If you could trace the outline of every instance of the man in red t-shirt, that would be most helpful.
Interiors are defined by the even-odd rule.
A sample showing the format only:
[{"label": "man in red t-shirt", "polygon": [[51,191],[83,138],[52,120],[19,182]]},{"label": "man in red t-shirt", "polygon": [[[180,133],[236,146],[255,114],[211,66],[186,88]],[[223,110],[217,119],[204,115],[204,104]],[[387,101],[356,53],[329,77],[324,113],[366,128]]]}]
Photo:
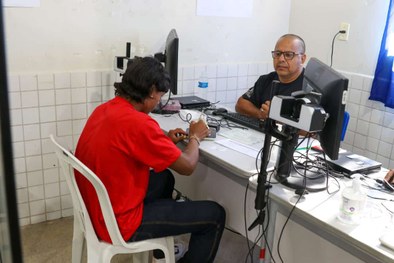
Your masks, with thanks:
[{"label": "man in red t-shirt", "polygon": [[[168,167],[182,175],[190,175],[194,170],[199,160],[199,143],[210,133],[204,121],[190,122],[188,144],[182,152],[175,144],[185,138],[186,132],[180,128],[169,131],[167,135],[163,133],[158,123],[148,115],[156,106],[164,94],[168,91],[170,84],[170,77],[160,62],[150,57],[136,58],[127,69],[120,83],[115,83],[115,98],[97,107],[88,120],[79,139],[75,155],[100,178],[108,192],[121,234],[126,241],[135,241],[160,237],[191,233],[189,250],[179,262],[213,262],[216,254],[225,224],[225,211],[220,205],[212,201],[177,202],[171,198],[174,187],[174,178]],[[76,172],[78,185],[84,199],[94,227],[99,238],[107,242],[111,242],[99,205],[97,197],[89,182]]]}]

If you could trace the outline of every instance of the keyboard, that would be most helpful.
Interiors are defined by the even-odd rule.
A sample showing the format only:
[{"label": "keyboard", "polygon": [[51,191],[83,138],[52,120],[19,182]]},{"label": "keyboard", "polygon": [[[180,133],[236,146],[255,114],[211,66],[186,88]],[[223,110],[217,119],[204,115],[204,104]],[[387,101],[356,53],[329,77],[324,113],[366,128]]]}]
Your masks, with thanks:
[{"label": "keyboard", "polygon": [[236,112],[224,112],[219,114],[221,116],[225,119],[229,120],[235,123],[242,125],[260,132],[264,132],[264,121],[256,119],[256,118],[249,117]]}]

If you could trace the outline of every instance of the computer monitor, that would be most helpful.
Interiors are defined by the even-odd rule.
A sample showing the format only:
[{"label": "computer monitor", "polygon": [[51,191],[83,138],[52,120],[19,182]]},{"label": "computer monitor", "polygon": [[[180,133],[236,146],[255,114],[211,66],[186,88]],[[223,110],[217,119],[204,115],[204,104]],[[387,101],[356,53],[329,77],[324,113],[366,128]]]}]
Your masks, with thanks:
[{"label": "computer monitor", "polygon": [[[334,160],[338,159],[345,108],[347,90],[348,86],[348,79],[341,74],[322,62],[315,58],[311,58],[305,68],[303,89],[307,93],[312,91],[321,94],[319,105],[322,107],[328,116],[323,128],[317,133],[317,137],[323,150],[327,156]],[[326,176],[317,174],[313,172],[307,171],[306,177],[299,175],[295,175],[291,172],[293,167],[292,160],[295,149],[298,143],[298,135],[291,126],[285,123],[288,132],[292,132],[292,140],[282,141],[282,147],[277,162],[275,178],[281,183],[293,189],[306,189],[312,192],[323,190],[327,188],[326,180]]]},{"label": "computer monitor", "polygon": [[345,113],[346,96],[348,87],[348,79],[338,72],[315,58],[311,58],[306,67],[304,77],[304,85],[306,85],[306,89],[312,89],[312,90],[322,94],[320,104],[329,115],[329,116],[322,131],[318,133],[318,139],[322,148],[327,156],[334,160],[338,159],[338,154],[340,146],[343,122]]},{"label": "computer monitor", "polygon": [[178,64],[179,41],[179,39],[177,33],[175,29],[172,29],[169,33],[167,37],[165,47],[164,54],[162,53],[157,53],[153,56],[161,62],[163,62],[166,69],[170,76],[171,80],[171,86],[170,90],[173,95],[177,95],[178,91],[177,92]]}]

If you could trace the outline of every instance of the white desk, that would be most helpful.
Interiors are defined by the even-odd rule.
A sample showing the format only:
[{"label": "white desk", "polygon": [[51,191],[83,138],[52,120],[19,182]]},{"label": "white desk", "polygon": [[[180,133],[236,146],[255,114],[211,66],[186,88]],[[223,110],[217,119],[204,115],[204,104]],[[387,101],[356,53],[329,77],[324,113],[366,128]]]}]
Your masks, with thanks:
[{"label": "white desk", "polygon": [[[388,249],[380,245],[378,238],[385,232],[390,221],[390,216],[380,204],[381,201],[375,201],[368,199],[365,215],[365,217],[360,225],[348,225],[341,222],[337,219],[338,211],[341,198],[340,192],[329,196],[326,191],[316,193],[311,193],[305,196],[305,199],[297,204],[296,208],[291,216],[291,220],[301,225],[312,232],[327,240],[365,262],[394,262],[394,251]],[[278,212],[287,217],[297,199],[293,191],[286,188],[280,185],[274,185],[270,191],[270,222],[275,222],[277,213]],[[351,184],[350,179],[340,180],[341,192],[346,186]],[[288,259],[284,262],[306,262],[305,259],[301,259],[302,255],[298,254],[295,260]],[[277,240],[278,236],[274,237],[273,228],[269,234],[270,242],[274,244],[273,239]],[[299,250],[308,253],[308,248],[304,248]],[[288,245],[293,245],[297,246],[296,242]],[[316,251],[321,253],[325,254],[325,251]],[[281,222],[279,229],[284,225]],[[350,262],[348,261],[335,261],[338,262]],[[299,236],[300,240],[305,237]],[[291,242],[297,239],[296,237]]]},{"label": "white desk", "polygon": [[[368,206],[375,215],[368,216],[359,226],[352,226],[343,224],[336,219],[341,197],[340,192],[331,196],[324,192],[308,194],[303,202],[298,203],[290,218],[290,222],[286,227],[280,245],[280,251],[285,263],[296,262],[394,262],[394,252],[380,245],[378,238],[384,232],[389,221],[389,215],[380,204],[380,201],[373,201],[369,199]],[[248,178],[256,172],[256,160],[251,157],[210,141],[203,140],[200,147],[201,163],[194,174],[189,178],[177,176],[177,186],[193,199],[212,199],[220,203],[225,207],[227,214],[227,225],[253,240],[257,234],[257,226],[253,231],[245,232],[244,210],[246,214],[246,227],[250,225],[257,216],[254,207],[255,191],[249,191],[244,207],[245,187],[248,183]],[[270,191],[269,200],[269,217],[270,226],[268,235],[269,243],[274,244],[273,255],[278,263],[276,244],[285,219],[293,207],[294,199],[294,192],[281,185],[274,185]],[[153,115],[165,131],[177,127],[186,128],[189,124],[182,122],[176,114],[170,117],[158,115]],[[343,180],[341,184],[341,190],[350,181]],[[252,188],[256,186],[255,178],[251,178]],[[263,146],[263,136],[259,145]],[[256,132],[256,136],[262,136],[261,133]],[[267,262],[269,262],[269,255],[267,255]],[[257,166],[261,166],[259,160]]]},{"label": "white desk", "polygon": [[[200,145],[200,155],[213,162],[229,170],[233,173],[244,179],[248,178],[257,172],[256,167],[255,159],[242,153],[233,150],[214,142],[211,140],[203,140]],[[151,114],[159,123],[161,127],[165,132],[176,127],[182,128],[185,130],[190,126],[185,122],[180,119],[177,114],[171,115],[161,115]],[[249,147],[259,150],[263,146],[264,134],[253,130],[246,131],[251,134],[251,136],[258,138],[257,142]],[[221,137],[220,134],[230,129],[221,128],[216,139],[216,140],[225,139],[225,137]],[[259,162],[258,167],[259,169],[260,163]]]}]

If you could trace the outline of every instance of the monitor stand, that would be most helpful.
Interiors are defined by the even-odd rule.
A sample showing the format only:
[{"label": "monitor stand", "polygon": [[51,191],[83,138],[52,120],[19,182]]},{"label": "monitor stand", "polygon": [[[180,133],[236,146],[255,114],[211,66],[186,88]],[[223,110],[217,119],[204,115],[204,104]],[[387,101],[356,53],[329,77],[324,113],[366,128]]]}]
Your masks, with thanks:
[{"label": "monitor stand", "polygon": [[[297,190],[306,190],[309,192],[317,192],[322,191],[327,189],[327,176],[324,174],[318,173],[311,171],[305,171],[303,167],[298,169],[302,175],[298,174],[292,166],[290,171],[290,175],[288,177],[281,174],[275,173],[275,179],[280,183],[290,188]],[[305,173],[305,178],[304,176]]]},{"label": "monitor stand", "polygon": [[296,147],[298,143],[298,137],[297,131],[292,130],[288,127],[284,128],[287,133],[291,135],[291,140],[281,141],[281,148],[280,153],[277,160],[276,167],[275,179],[280,183],[284,185],[293,189],[300,190],[306,190],[310,192],[315,192],[322,191],[327,189],[327,176],[324,174],[318,173],[314,171],[305,170],[305,167],[300,167],[297,172],[293,166],[293,155]]}]

